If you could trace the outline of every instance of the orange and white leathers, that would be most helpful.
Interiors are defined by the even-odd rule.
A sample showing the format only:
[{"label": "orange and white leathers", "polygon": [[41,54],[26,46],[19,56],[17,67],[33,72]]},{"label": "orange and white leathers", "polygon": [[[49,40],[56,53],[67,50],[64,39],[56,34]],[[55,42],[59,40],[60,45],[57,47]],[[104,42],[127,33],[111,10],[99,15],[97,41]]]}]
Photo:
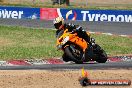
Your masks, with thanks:
[{"label": "orange and white leathers", "polygon": [[[57,46],[62,46],[68,42],[68,41],[73,43],[74,44],[75,44],[81,47],[84,53],[87,47],[88,47],[88,43],[82,38],[78,37],[77,33],[72,33],[67,31],[69,30],[67,28],[66,31],[65,29],[63,33],[57,40]],[[62,47],[64,48],[68,46],[67,44],[66,46]],[[89,36],[91,35],[87,32],[87,33]]]}]

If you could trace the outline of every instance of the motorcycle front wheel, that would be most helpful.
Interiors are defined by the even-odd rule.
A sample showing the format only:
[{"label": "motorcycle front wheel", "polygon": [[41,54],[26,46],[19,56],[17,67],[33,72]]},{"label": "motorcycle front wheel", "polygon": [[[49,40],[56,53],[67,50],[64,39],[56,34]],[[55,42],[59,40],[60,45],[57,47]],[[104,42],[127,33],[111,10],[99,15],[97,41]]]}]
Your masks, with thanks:
[{"label": "motorcycle front wheel", "polygon": [[97,44],[96,43],[96,48],[94,48],[94,53],[96,56],[96,62],[101,63],[105,63],[106,62],[108,58],[106,52]]},{"label": "motorcycle front wheel", "polygon": [[71,46],[67,46],[64,50],[65,54],[74,62],[77,64],[82,64],[83,62],[83,53],[84,55],[83,51],[79,46],[75,45],[69,45]]}]

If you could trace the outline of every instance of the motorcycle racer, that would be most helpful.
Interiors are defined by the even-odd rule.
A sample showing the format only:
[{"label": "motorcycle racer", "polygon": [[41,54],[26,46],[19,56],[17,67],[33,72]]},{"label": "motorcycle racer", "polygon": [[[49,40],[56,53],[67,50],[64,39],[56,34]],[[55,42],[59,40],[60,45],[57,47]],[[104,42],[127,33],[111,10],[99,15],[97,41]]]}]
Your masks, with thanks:
[{"label": "motorcycle racer", "polygon": [[54,26],[57,30],[56,33],[56,37],[60,31],[63,30],[68,29],[69,32],[75,33],[76,32],[80,38],[82,38],[88,43],[90,43],[90,35],[87,34],[87,33],[81,26],[72,24],[73,23],[65,23],[63,17],[58,17],[54,19],[53,22]]},{"label": "motorcycle racer", "polygon": [[[78,64],[82,64],[84,62],[92,61],[96,61],[100,63],[105,63],[107,60],[107,55],[103,49],[97,44],[95,42],[94,38],[90,38],[90,34],[84,30],[81,26],[72,24],[70,23],[64,23],[64,19],[62,17],[58,17],[53,20],[54,26],[57,30],[56,32],[57,44],[57,48],[58,50],[62,50],[64,52],[62,56],[62,59],[67,62],[70,61],[72,61]],[[83,41],[84,40],[86,41]]]}]

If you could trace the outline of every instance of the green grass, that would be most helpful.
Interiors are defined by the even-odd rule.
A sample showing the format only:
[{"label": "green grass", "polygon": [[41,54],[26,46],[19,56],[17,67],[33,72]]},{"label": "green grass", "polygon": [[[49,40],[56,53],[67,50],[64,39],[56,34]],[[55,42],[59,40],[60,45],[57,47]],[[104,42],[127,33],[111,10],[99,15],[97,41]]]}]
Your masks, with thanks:
[{"label": "green grass", "polygon": [[44,58],[60,56],[62,54],[60,53],[56,50],[55,41],[56,43],[55,38],[55,31],[51,30],[42,29],[38,30],[29,28],[18,27],[14,27],[0,26],[0,59],[15,59],[32,58]]},{"label": "green grass", "polygon": [[132,38],[121,37],[117,36],[102,35],[93,35],[93,37],[95,37],[97,41],[98,44],[102,46],[105,51],[106,51],[108,55],[112,55],[125,54],[132,54]]},{"label": "green grass", "polygon": [[[22,59],[39,58],[39,59],[44,58],[61,57],[62,53],[62,51],[57,51],[56,46],[55,30],[43,29],[37,29],[21,27],[15,26],[16,27],[10,26],[0,26],[0,58],[1,60],[14,59]],[[114,36],[115,37],[103,35],[93,35],[93,34],[90,36],[95,37],[95,38],[98,44],[100,44],[107,53],[109,55],[126,54],[132,54],[132,40],[131,38],[127,38]]]}]

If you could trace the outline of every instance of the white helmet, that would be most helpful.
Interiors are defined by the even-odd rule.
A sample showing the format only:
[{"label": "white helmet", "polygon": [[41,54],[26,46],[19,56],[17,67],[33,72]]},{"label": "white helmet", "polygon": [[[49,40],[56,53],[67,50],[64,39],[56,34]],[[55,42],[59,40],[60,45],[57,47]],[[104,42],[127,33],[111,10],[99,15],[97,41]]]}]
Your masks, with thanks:
[{"label": "white helmet", "polygon": [[56,29],[59,29],[60,26],[64,24],[64,20],[63,17],[58,17],[54,19],[53,22]]}]

